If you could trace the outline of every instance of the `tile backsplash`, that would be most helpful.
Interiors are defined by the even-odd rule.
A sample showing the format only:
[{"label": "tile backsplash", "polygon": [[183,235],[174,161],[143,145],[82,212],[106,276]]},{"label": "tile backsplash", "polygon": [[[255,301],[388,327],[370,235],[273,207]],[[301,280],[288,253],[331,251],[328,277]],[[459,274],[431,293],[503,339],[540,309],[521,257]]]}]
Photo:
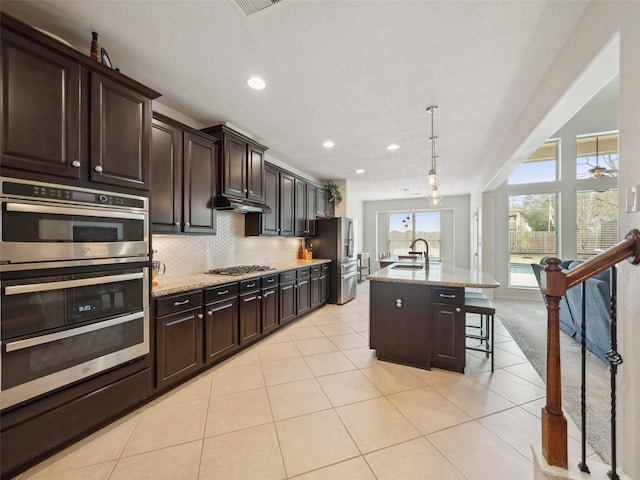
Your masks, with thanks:
[{"label": "tile backsplash", "polygon": [[205,271],[209,269],[238,265],[268,264],[276,262],[291,260],[297,258],[297,251],[298,239],[289,237],[244,237],[244,215],[232,212],[221,211],[217,212],[217,235],[186,235],[154,234],[152,238],[152,248],[158,252],[154,256],[154,260],[162,261],[166,266],[166,276],[178,276]]}]

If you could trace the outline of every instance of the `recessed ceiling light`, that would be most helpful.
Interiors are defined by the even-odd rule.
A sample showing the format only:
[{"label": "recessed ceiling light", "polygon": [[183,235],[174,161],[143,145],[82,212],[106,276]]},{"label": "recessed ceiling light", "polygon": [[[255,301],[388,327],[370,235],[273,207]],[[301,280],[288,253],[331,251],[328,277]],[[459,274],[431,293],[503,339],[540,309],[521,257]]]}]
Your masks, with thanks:
[{"label": "recessed ceiling light", "polygon": [[330,140],[326,140],[323,144],[324,147],[327,148],[331,148],[335,146],[334,142]]},{"label": "recessed ceiling light", "polygon": [[363,169],[358,169],[355,171],[357,174],[361,174],[365,172],[365,170]]},{"label": "recessed ceiling light", "polygon": [[248,80],[247,81],[248,86],[252,88],[253,89],[260,90],[265,88],[266,86],[266,82],[265,84],[264,80],[259,77],[253,77]]},{"label": "recessed ceiling light", "polygon": [[389,150],[395,150],[399,149],[399,145],[395,144],[389,144],[386,148]]}]

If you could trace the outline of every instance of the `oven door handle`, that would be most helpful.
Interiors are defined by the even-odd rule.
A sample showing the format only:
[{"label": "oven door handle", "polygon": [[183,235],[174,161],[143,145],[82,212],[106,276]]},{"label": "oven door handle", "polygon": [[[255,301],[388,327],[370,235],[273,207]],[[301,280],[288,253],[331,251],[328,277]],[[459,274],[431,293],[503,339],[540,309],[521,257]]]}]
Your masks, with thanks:
[{"label": "oven door handle", "polygon": [[82,279],[53,282],[9,286],[4,289],[4,294],[8,296],[13,295],[29,293],[35,293],[45,291],[57,290],[67,288],[71,288],[96,285],[119,282],[144,278],[144,272],[138,272],[134,273],[97,277]]},{"label": "oven door handle", "polygon": [[97,209],[93,209],[73,207],[64,207],[44,205],[39,205],[24,203],[6,203],[6,211],[26,213],[35,213],[52,214],[76,216],[86,216],[108,218],[128,219],[145,221],[145,215],[141,213],[133,213],[114,211],[107,211],[103,208]]},{"label": "oven door handle", "polygon": [[68,330],[44,335],[27,339],[6,343],[6,353],[33,347],[47,343],[79,335],[125,323],[142,318],[144,318],[144,312],[137,312],[135,313],[96,323]]}]

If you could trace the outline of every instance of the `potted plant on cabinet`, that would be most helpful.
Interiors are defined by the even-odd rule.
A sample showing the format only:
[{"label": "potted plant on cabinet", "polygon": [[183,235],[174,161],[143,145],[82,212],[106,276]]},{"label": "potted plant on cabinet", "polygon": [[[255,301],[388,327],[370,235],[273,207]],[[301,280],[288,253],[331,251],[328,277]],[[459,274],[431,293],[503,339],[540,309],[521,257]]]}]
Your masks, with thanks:
[{"label": "potted plant on cabinet", "polygon": [[342,201],[342,196],[337,185],[331,180],[324,186],[328,191],[329,195],[328,202],[334,202],[335,205],[339,205]]}]

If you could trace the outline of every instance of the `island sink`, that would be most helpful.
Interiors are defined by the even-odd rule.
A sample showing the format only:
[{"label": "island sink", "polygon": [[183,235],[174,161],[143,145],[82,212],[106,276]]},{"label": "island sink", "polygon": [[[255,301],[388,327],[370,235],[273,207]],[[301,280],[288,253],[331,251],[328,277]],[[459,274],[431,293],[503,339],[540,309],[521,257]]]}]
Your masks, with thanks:
[{"label": "island sink", "polygon": [[424,269],[425,265],[409,264],[399,264],[392,266],[391,269],[412,270],[420,270]]}]

